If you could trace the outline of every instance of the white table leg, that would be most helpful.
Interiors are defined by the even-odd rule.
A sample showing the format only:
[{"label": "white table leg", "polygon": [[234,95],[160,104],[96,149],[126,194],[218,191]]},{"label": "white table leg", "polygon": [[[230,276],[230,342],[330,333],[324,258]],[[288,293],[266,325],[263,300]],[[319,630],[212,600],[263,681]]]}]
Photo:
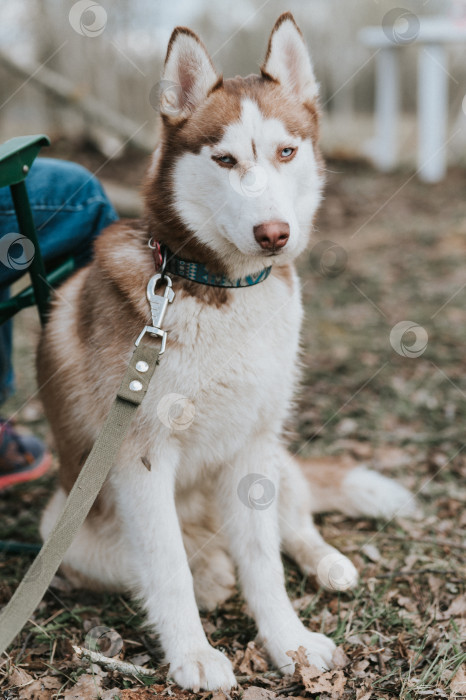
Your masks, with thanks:
[{"label": "white table leg", "polygon": [[448,89],[447,52],[444,46],[440,44],[428,44],[419,48],[418,80],[418,170],[420,178],[426,182],[438,182],[444,178],[446,170],[446,138],[448,111]]},{"label": "white table leg", "polygon": [[383,171],[389,171],[396,165],[398,153],[398,117],[399,111],[400,89],[398,51],[397,47],[381,48],[376,56],[376,76],[375,115],[376,125],[374,161],[376,166]]}]

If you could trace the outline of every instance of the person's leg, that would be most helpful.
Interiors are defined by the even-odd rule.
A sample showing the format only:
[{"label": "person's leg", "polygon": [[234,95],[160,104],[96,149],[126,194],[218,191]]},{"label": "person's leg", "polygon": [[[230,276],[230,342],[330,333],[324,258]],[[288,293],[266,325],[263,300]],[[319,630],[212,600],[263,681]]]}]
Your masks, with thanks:
[{"label": "person's leg", "polygon": [[[102,229],[117,219],[117,215],[97,179],[82,166],[54,159],[42,158],[35,161],[26,180],[27,191],[43,257],[46,265],[72,255],[75,259],[78,267],[87,263],[92,257],[92,242]],[[37,437],[19,435],[8,422],[0,418],[0,488],[40,476],[49,466],[51,457]],[[21,263],[24,258],[22,247],[7,233],[19,233],[18,226],[9,187],[0,188],[0,301],[8,299],[9,285],[27,271]],[[0,404],[13,392],[14,379],[11,358],[11,342],[12,325],[11,321],[0,326]]]}]

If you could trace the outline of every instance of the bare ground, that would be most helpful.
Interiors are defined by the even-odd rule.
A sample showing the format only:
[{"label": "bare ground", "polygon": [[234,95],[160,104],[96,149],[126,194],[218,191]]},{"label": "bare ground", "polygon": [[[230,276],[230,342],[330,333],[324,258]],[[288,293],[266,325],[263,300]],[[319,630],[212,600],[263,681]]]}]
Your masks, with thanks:
[{"label": "bare ground", "polygon": [[[418,497],[423,517],[415,521],[352,520],[331,513],[318,521],[325,538],[353,559],[362,577],[357,591],[335,594],[319,589],[314,579],[302,577],[291,562],[285,561],[288,589],[302,618],[312,630],[328,633],[346,652],[339,658],[340,668],[317,679],[302,663],[293,678],[277,676],[253,642],[256,631],[239,594],[203,620],[209,640],[233,659],[241,687],[230,696],[248,700],[292,697],[377,699],[466,697],[464,640],[466,635],[465,557],[466,493],[465,419],[466,397],[466,271],[466,171],[451,171],[445,182],[427,188],[406,170],[390,175],[377,174],[363,163],[330,162],[326,196],[318,222],[314,243],[331,240],[332,244],[313,248],[300,262],[307,316],[303,336],[303,384],[296,411],[292,449],[303,454],[349,454],[407,485]],[[163,696],[211,698],[213,694],[181,692],[166,676],[154,637],[145,631],[135,603],[125,597],[67,591],[56,581],[0,666],[0,696],[3,700],[65,698],[139,699]],[[32,345],[38,328],[32,310],[17,320],[15,344],[18,391],[3,411],[47,440],[51,439],[34,392]],[[35,482],[0,493],[0,538],[38,543],[37,519],[54,486],[54,472]],[[80,663],[71,645],[85,646],[88,631],[98,626],[116,630],[109,654],[124,645],[117,659],[131,660],[156,671],[156,676],[144,680]],[[31,560],[32,554],[0,553],[0,606],[8,600]],[[135,185],[143,169],[138,160],[106,165],[99,174]],[[413,323],[401,338],[389,334],[401,320]],[[100,164],[96,156],[84,155],[85,163],[94,169]]]}]

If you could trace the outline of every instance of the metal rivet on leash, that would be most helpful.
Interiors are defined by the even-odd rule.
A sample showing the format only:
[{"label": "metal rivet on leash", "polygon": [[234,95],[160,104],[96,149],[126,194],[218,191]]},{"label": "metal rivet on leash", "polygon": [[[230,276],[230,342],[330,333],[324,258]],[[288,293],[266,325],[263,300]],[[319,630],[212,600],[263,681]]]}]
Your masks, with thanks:
[{"label": "metal rivet on leash", "polygon": [[133,380],[129,385],[130,390],[133,391],[138,392],[142,390],[143,386],[141,382],[137,380]]},{"label": "metal rivet on leash", "polygon": [[140,360],[142,361],[138,361],[135,366],[137,371],[144,373],[148,371],[149,367],[148,363],[144,361]]}]

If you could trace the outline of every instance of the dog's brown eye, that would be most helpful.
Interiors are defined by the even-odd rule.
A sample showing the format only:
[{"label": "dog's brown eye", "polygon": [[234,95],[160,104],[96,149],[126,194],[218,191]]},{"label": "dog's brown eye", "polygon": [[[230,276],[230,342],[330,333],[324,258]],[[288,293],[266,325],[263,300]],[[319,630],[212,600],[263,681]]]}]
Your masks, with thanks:
[{"label": "dog's brown eye", "polygon": [[285,147],[279,152],[279,156],[281,160],[289,160],[295,154],[297,149],[296,149],[292,147]]},{"label": "dog's brown eye", "polygon": [[220,165],[222,166],[231,167],[229,168],[234,167],[237,163],[236,159],[230,155],[224,155],[220,156],[212,156],[212,159]]}]

